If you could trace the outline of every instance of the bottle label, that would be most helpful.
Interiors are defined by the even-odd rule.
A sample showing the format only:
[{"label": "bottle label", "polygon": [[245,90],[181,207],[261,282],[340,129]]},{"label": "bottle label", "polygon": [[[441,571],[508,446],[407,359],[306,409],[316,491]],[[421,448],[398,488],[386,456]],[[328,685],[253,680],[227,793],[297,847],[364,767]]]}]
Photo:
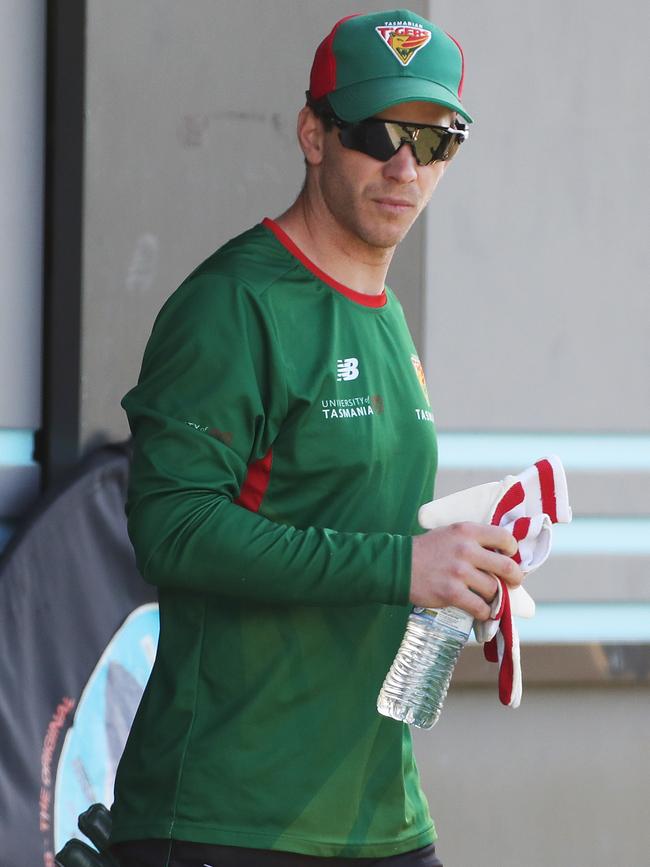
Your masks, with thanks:
[{"label": "bottle label", "polygon": [[473,623],[473,616],[470,614],[456,607],[449,607],[442,609],[436,609],[416,607],[412,610],[414,614],[427,616],[435,619],[437,623],[467,639],[471,631]]}]

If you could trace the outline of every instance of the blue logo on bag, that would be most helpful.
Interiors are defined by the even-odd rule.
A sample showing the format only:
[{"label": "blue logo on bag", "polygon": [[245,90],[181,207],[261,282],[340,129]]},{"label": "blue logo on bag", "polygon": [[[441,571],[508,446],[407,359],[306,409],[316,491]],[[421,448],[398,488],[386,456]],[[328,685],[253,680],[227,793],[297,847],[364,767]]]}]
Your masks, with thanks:
[{"label": "blue logo on bag", "polygon": [[78,702],[73,725],[67,732],[58,764],[54,802],[54,843],[56,852],[69,838],[81,836],[77,826],[78,815],[94,802],[101,802],[108,806],[112,804],[115,773],[136,711],[153,665],[159,634],[158,605],[152,602],[134,610],[110,641],[89,679]]}]

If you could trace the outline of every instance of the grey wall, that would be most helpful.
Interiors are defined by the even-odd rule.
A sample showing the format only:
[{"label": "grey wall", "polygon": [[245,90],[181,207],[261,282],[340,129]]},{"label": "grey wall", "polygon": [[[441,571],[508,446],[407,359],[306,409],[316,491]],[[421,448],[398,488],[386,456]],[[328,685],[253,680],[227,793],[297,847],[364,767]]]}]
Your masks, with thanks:
[{"label": "grey wall", "polygon": [[459,4],[451,0],[431,0],[432,15],[461,37],[467,56],[466,101],[477,117],[470,141],[442,185],[428,222],[427,249],[431,279],[427,320],[428,380],[443,428],[647,432],[650,428],[650,343],[646,337],[650,320],[650,248],[647,242],[648,135],[650,123],[647,94],[649,20],[646,3],[609,4],[585,0]]},{"label": "grey wall", "polygon": [[3,0],[0,4],[0,549],[12,524],[38,493],[40,470],[32,458],[34,432],[41,426],[42,302],[45,86],[45,0]]},{"label": "grey wall", "polygon": [[0,428],[33,429],[39,427],[41,418],[41,340],[43,229],[42,225],[44,152],[45,11],[43,2],[21,2],[17,0],[4,0],[0,12],[0,79],[3,83],[0,93],[0,283]]},{"label": "grey wall", "polygon": [[650,709],[647,687],[604,689],[574,688],[539,688],[527,692],[519,709],[513,710],[499,706],[495,687],[480,690],[452,689],[438,724],[429,732],[416,733],[416,744],[423,781],[440,836],[437,848],[446,867],[468,867],[477,863],[489,867],[644,867],[650,847],[648,804],[650,800],[650,752],[647,748],[647,722]]}]

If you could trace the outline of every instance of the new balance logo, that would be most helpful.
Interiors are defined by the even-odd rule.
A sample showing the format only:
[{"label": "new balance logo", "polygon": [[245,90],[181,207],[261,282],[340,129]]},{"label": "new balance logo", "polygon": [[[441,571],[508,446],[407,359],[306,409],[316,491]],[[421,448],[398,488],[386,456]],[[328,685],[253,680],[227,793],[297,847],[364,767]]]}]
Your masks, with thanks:
[{"label": "new balance logo", "polygon": [[359,372],[358,368],[359,362],[357,358],[351,357],[352,358],[341,359],[337,360],[337,381],[349,381],[354,380],[359,377]]}]

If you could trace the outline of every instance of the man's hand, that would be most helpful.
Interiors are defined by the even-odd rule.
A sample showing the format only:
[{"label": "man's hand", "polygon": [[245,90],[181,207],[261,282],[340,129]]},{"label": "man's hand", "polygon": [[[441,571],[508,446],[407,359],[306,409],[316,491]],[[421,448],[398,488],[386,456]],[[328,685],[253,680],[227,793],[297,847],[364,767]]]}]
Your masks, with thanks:
[{"label": "man's hand", "polygon": [[484,621],[490,617],[490,604],[497,592],[496,575],[513,588],[521,584],[524,576],[519,566],[510,557],[517,551],[517,542],[509,531],[500,527],[468,522],[460,522],[426,532],[413,538],[410,600],[414,605],[432,608],[455,606],[469,613],[476,619]]}]

